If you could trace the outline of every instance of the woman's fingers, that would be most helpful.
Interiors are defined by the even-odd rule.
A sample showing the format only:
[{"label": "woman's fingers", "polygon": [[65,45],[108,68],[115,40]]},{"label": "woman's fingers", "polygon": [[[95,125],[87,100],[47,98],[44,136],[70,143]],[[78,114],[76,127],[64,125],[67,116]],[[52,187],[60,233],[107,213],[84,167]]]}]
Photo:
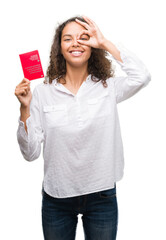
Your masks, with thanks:
[{"label": "woman's fingers", "polygon": [[84,20],[90,25],[96,25],[93,20],[92,20],[88,17],[87,16],[83,16]]},{"label": "woman's fingers", "polygon": [[86,28],[88,30],[89,25],[86,23],[82,21],[80,21],[80,20],[76,18],[75,21]]},{"label": "woman's fingers", "polygon": [[19,83],[21,84],[26,83],[30,83],[30,80],[26,78],[22,78],[24,79]]},{"label": "woman's fingers", "polygon": [[16,96],[18,96],[22,94],[23,93],[27,93],[28,92],[28,88],[27,87],[23,87],[21,88],[16,88],[15,93]]},{"label": "woman's fingers", "polygon": [[26,89],[23,89],[19,92],[22,93],[20,95],[26,96],[27,94],[27,93]]},{"label": "woman's fingers", "polygon": [[30,82],[29,79],[25,78],[23,78],[22,82],[26,82],[29,83]]},{"label": "woman's fingers", "polygon": [[77,39],[78,43],[88,46],[90,46],[89,42],[90,38],[90,36],[89,31],[85,30],[82,30],[78,36]]},{"label": "woman's fingers", "polygon": [[23,87],[27,87],[30,88],[30,81],[28,79],[24,78],[16,87],[17,88]]},{"label": "woman's fingers", "polygon": [[26,90],[24,89],[20,89],[15,91],[15,95],[18,97],[22,95],[25,95],[26,94]]},{"label": "woman's fingers", "polygon": [[90,46],[89,42],[85,40],[78,40],[80,39],[76,40],[79,41],[77,42],[83,45]]},{"label": "woman's fingers", "polygon": [[77,22],[86,28],[87,30],[91,27],[97,27],[97,26],[94,21],[87,17],[88,16],[83,16],[83,18],[86,22],[86,23],[76,18],[75,21]]},{"label": "woman's fingers", "polygon": [[[89,35],[89,31],[87,30],[82,30],[79,34],[77,38],[78,39],[80,39],[82,37],[83,38],[87,38],[88,41],[90,37]],[[88,35],[85,37],[83,37],[83,35]]]},{"label": "woman's fingers", "polygon": [[30,83],[21,83],[17,86],[26,87],[30,86]]},{"label": "woman's fingers", "polygon": [[15,95],[18,96],[24,94],[22,95],[27,95],[30,90],[30,83],[28,79],[28,81],[23,79],[21,83],[16,86],[15,91]]},{"label": "woman's fingers", "polygon": [[16,86],[15,90],[15,94],[18,99],[23,106],[29,106],[29,105],[31,101],[32,96],[30,86],[30,81],[28,79],[25,78]]}]

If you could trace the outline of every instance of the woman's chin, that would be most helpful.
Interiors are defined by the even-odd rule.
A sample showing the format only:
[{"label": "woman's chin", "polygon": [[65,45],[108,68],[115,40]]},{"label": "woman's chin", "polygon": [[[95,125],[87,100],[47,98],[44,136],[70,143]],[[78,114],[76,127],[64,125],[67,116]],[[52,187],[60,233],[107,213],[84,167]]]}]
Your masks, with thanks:
[{"label": "woman's chin", "polygon": [[87,68],[88,62],[89,61],[83,62],[78,60],[80,59],[77,59],[74,61],[67,62],[68,67],[69,66],[79,68],[77,67],[81,68],[79,67],[85,67],[86,66]]}]

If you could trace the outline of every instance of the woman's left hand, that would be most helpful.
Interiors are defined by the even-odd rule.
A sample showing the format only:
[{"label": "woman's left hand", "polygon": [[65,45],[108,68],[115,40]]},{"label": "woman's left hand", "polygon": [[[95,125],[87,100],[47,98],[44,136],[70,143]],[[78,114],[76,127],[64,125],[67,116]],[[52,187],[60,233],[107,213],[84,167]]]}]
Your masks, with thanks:
[{"label": "woman's left hand", "polygon": [[[94,20],[93,22],[90,18],[84,16],[83,18],[87,23],[81,21],[77,19],[74,20],[81,25],[86,28],[86,30],[82,30],[79,35],[77,40],[78,42],[78,43],[95,48],[103,48],[103,44],[105,40],[106,40],[96,24],[95,24]],[[81,40],[81,36],[84,34],[85,34],[89,36],[89,39],[87,40]]]}]

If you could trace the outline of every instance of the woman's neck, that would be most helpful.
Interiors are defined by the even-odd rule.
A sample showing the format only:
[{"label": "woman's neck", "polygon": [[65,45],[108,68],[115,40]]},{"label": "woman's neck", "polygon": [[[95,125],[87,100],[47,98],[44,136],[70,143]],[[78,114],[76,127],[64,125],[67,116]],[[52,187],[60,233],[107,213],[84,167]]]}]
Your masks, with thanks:
[{"label": "woman's neck", "polygon": [[79,88],[81,85],[86,79],[89,74],[88,73],[87,66],[78,67],[66,66],[67,69],[65,78],[66,82],[66,84],[71,86],[75,88]]}]

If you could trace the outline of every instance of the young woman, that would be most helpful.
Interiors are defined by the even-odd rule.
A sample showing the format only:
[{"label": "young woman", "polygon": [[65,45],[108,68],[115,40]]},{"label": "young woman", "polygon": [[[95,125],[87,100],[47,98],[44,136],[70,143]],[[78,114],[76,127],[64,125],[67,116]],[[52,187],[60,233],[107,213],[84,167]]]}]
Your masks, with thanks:
[{"label": "young woman", "polygon": [[[96,23],[87,17],[74,17],[59,25],[56,31],[51,50],[49,68],[48,66],[46,81],[35,88],[32,96],[30,88],[30,81],[24,78],[16,87],[15,94],[21,103],[19,124],[17,134],[21,152],[26,160],[33,161],[39,157],[41,150],[41,143],[43,143],[44,171],[42,209],[42,221],[45,240],[74,240],[78,218],[78,214],[82,214],[83,227],[86,240],[115,240],[117,235],[118,217],[118,210],[116,192],[116,182],[122,178],[124,165],[123,147],[117,109],[117,104],[132,96],[149,83],[151,77],[147,69],[141,60],[122,46],[118,47],[103,36]],[[127,76],[115,77],[112,67],[112,61],[107,58],[108,53],[120,66]]]}]

